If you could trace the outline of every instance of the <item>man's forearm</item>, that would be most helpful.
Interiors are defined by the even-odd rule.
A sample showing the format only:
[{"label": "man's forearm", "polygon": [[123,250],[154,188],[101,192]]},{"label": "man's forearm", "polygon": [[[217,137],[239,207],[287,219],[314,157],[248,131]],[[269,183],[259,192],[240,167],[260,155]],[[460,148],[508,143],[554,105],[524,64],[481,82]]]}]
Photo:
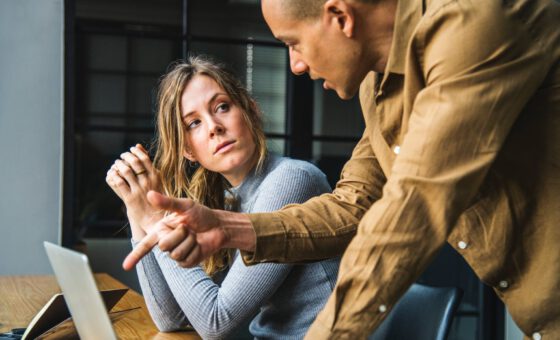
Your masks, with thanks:
[{"label": "man's forearm", "polygon": [[256,240],[256,235],[252,224],[247,214],[238,213],[226,211],[219,211],[218,220],[219,218],[219,226],[224,231],[225,237],[225,242],[222,248],[236,248],[245,251],[252,252],[255,250]]}]

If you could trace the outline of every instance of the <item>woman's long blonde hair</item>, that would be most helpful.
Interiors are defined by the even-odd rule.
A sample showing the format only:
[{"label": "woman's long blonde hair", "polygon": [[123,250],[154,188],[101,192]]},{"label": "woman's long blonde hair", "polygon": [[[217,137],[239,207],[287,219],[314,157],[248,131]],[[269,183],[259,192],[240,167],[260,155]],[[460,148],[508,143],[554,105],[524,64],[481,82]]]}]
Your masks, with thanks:
[{"label": "woman's long blonde hair", "polygon": [[[211,208],[218,209],[225,209],[225,197],[224,192],[230,187],[222,175],[199,166],[190,177],[192,171],[189,167],[189,162],[184,156],[186,141],[186,133],[181,114],[181,100],[183,92],[190,81],[197,75],[204,75],[210,77],[227,93],[234,104],[240,107],[247,125],[251,132],[255,143],[257,156],[256,171],[260,171],[267,155],[267,148],[261,118],[262,114],[256,103],[245,88],[235,76],[222,65],[217,63],[206,57],[194,56],[185,61],[180,61],[172,64],[171,69],[160,81],[158,99],[156,150],[154,165],[160,171],[164,193],[170,196],[180,198],[188,197]],[[203,262],[203,266],[206,272],[211,275],[227,266],[231,258],[230,251],[223,250]]]}]

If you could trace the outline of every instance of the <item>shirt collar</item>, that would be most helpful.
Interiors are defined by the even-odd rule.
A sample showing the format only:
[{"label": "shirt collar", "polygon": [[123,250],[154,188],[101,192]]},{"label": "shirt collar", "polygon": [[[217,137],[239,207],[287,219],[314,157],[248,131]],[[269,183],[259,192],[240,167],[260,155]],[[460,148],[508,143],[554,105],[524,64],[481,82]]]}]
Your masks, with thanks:
[{"label": "shirt collar", "polygon": [[425,0],[398,0],[393,35],[393,39],[386,67],[386,73],[393,73],[404,74],[405,63],[407,54],[406,51],[413,32],[416,28],[423,14],[425,7]]}]

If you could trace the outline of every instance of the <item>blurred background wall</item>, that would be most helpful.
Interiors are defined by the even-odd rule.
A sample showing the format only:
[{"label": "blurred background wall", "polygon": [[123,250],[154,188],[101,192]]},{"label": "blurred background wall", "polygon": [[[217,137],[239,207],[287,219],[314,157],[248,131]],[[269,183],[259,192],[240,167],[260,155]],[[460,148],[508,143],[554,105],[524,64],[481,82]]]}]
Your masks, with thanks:
[{"label": "blurred background wall", "polygon": [[44,252],[43,241],[60,242],[62,203],[63,116],[64,38],[64,0],[0,0],[0,198],[0,275],[15,274],[38,274],[51,272]]}]

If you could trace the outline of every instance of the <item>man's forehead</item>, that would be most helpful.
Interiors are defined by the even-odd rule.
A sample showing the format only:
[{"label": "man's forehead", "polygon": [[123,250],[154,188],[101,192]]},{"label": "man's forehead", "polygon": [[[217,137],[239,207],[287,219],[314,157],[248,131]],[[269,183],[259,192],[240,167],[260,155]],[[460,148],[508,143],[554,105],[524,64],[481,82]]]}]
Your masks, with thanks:
[{"label": "man's forehead", "polygon": [[[289,6],[290,6],[288,2],[283,0],[261,0],[261,8],[266,21],[274,20],[291,21],[289,22],[297,21],[290,13]],[[306,1],[308,0],[301,0]]]}]

